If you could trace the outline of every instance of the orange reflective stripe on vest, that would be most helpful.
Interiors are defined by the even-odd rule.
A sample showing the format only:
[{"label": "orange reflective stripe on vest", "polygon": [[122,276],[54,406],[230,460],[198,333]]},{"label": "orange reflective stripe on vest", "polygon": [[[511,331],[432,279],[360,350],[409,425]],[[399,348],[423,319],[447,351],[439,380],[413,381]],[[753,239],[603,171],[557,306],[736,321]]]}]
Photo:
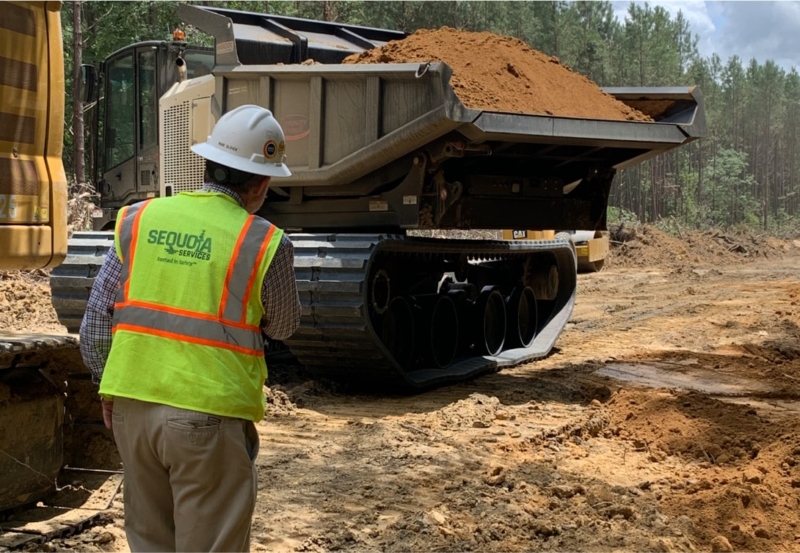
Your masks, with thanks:
[{"label": "orange reflective stripe on vest", "polygon": [[[259,266],[276,228],[264,220],[251,215],[240,234],[229,265],[221,303],[218,312],[220,319],[228,321],[238,321],[244,323],[246,318],[246,306],[249,300],[249,295]],[[234,298],[233,302],[228,300]]]},{"label": "orange reflective stripe on vest", "polygon": [[132,271],[133,259],[138,231],[138,224],[142,213],[151,200],[124,207],[120,212],[121,221],[119,230],[120,244],[120,250],[124,257],[122,258],[123,264],[120,276],[120,290],[118,293],[118,301],[120,295],[127,300],[129,289],[130,275]]},{"label": "orange reflective stripe on vest", "polygon": [[263,355],[263,341],[259,327],[244,328],[239,325],[231,325],[219,320],[211,320],[194,313],[180,314],[156,304],[149,305],[139,302],[132,302],[127,304],[120,304],[115,310],[116,319],[115,330],[127,330],[165,337],[187,342],[227,349],[247,355],[259,356]]}]

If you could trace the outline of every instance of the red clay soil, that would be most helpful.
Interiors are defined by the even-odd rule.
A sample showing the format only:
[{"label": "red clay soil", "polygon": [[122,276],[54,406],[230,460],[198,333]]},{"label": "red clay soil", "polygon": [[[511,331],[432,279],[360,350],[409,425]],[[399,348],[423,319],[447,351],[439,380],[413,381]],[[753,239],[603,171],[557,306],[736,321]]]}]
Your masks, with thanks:
[{"label": "red clay soil", "polygon": [[568,117],[613,120],[652,121],[650,117],[624,104],[601,90],[594,82],[562,65],[558,59],[535,50],[520,40],[484,32],[470,32],[444,27],[437,30],[420,30],[400,41],[392,41],[382,47],[349,56],[343,63],[399,63],[444,61],[453,71],[451,86],[461,101],[467,108],[506,112],[517,112]]}]

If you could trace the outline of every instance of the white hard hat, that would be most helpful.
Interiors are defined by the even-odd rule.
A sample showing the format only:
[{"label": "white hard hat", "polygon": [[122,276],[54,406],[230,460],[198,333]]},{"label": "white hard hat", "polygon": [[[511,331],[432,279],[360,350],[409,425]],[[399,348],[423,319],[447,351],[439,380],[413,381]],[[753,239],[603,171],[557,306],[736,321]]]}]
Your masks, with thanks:
[{"label": "white hard hat", "polygon": [[285,137],[282,128],[269,110],[255,105],[243,105],[225,114],[220,118],[206,142],[193,145],[190,149],[201,157],[227,167],[254,174],[266,176],[285,177],[291,176],[291,172],[285,164]]}]

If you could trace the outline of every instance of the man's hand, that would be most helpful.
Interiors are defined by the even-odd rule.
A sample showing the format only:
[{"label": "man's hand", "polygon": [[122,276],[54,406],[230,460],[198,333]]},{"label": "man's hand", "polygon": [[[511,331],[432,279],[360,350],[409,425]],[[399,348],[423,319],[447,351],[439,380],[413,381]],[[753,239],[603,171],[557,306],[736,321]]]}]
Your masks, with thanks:
[{"label": "man's hand", "polygon": [[104,424],[109,430],[113,430],[112,425],[113,401],[109,401],[101,399],[102,411]]}]

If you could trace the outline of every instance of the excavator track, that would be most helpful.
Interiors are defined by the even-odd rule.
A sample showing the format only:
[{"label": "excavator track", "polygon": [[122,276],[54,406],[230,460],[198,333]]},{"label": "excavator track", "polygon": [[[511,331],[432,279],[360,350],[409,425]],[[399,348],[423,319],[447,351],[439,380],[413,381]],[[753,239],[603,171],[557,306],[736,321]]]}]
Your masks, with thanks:
[{"label": "excavator track", "polygon": [[53,489],[54,483],[63,463],[63,445],[64,399],[62,387],[52,373],[56,357],[78,349],[75,337],[28,334],[9,334],[0,336],[0,442],[3,451],[0,457],[0,511],[23,504],[35,501]]},{"label": "excavator track", "polygon": [[108,511],[120,492],[123,479],[121,471],[83,469],[67,467],[63,471],[65,485],[57,491],[47,496],[37,505],[5,512],[0,515],[0,552],[19,550],[38,550],[41,545],[53,540],[65,538],[81,532],[94,525],[105,524],[113,520]]},{"label": "excavator track", "polygon": [[[100,520],[121,483],[123,477],[115,471],[98,467],[87,469],[69,469],[70,475],[65,474],[65,464],[86,464],[89,447],[96,449],[103,439],[110,444],[110,434],[102,426],[95,388],[81,359],[77,337],[73,335],[22,334],[1,334],[0,339],[0,483],[0,551],[22,548],[74,533]],[[111,461],[109,468],[118,468],[118,462]]]},{"label": "excavator track", "polygon": [[[303,309],[300,328],[285,342],[292,354],[314,375],[357,383],[385,385],[392,388],[419,389],[461,380],[545,356],[568,321],[574,304],[576,287],[574,250],[568,241],[500,241],[432,239],[373,234],[289,234],[294,246],[296,279]],[[549,275],[548,270],[557,273],[557,282],[530,282],[536,290],[536,333],[531,343],[482,352],[469,338],[480,321],[475,320],[476,294],[486,287],[496,288],[507,303],[514,289],[523,287],[527,272]],[[114,237],[108,232],[84,232],[72,236],[66,261],[51,273],[53,303],[60,321],[72,331],[77,332],[94,280]],[[455,318],[463,330],[455,337],[444,328],[427,328],[433,302],[446,295],[444,281],[453,286],[472,290],[460,294],[471,307],[459,307]],[[445,352],[445,364],[424,351],[430,332],[456,342],[452,356]],[[409,303],[409,309],[393,317],[394,330],[387,328],[386,318],[392,318],[390,304],[396,297],[403,310],[403,302]],[[544,298],[539,290],[550,285],[550,297]],[[416,342],[416,346],[402,342]]]}]

